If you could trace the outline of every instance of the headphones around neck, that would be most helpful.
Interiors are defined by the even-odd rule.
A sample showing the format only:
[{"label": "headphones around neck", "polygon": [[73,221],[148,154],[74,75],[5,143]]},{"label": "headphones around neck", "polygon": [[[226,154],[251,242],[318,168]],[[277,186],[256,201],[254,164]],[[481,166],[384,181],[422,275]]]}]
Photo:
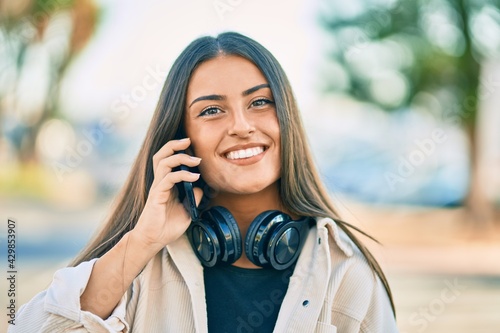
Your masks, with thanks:
[{"label": "headphones around neck", "polygon": [[[310,225],[310,217],[295,221],[285,213],[275,210],[269,210],[258,215],[251,223],[244,241],[244,250],[249,260],[257,266],[266,267],[271,267],[277,270],[282,270],[286,269],[295,263],[305,242]],[[197,256],[204,266],[211,267],[219,263],[232,264],[242,255],[242,237],[238,226],[232,214],[225,207],[217,206],[210,208],[202,213],[201,218],[197,220],[193,220],[188,230],[188,237]]]},{"label": "headphones around neck", "polygon": [[[289,215],[277,210],[270,210],[261,213],[253,220],[248,229],[244,242],[244,250],[248,258],[253,264],[263,267],[271,267],[277,270],[285,270],[295,263],[305,242],[309,229],[313,222],[313,218],[305,217],[294,221]],[[192,221],[187,233],[190,242],[195,253],[202,264],[207,267],[212,267],[218,264],[232,264],[242,256],[242,237],[237,223],[229,210],[220,206],[212,207],[206,210],[199,216],[195,201],[191,183],[183,181],[186,198],[186,208],[190,213]]]}]

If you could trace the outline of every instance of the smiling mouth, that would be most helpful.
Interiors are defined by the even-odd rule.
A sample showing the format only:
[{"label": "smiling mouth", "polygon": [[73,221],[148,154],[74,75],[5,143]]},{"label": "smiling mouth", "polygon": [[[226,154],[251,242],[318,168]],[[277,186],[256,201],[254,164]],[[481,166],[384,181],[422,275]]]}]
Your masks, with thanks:
[{"label": "smiling mouth", "polygon": [[233,160],[244,159],[252,157],[260,154],[264,152],[265,151],[265,147],[263,146],[259,146],[261,147],[256,147],[228,152],[225,156],[228,159]]}]

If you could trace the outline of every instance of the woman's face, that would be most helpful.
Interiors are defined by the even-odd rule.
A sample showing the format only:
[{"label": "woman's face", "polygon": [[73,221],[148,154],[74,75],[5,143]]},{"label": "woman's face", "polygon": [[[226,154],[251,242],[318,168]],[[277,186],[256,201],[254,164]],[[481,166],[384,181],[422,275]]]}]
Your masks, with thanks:
[{"label": "woman's face", "polygon": [[273,96],[265,77],[253,63],[239,56],[221,56],[202,63],[191,76],[187,92],[185,125],[187,134],[191,139],[194,155],[203,158],[199,168],[203,178],[208,185],[219,193],[232,194],[254,194],[275,185],[280,176],[280,131]]}]

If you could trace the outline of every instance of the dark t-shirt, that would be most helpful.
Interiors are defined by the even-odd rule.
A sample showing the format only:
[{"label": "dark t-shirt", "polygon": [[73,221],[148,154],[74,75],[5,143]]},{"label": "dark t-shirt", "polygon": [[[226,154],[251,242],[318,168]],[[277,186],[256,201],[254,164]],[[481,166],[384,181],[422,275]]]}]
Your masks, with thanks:
[{"label": "dark t-shirt", "polygon": [[232,266],[217,266],[209,268],[204,268],[204,274],[208,319],[208,332],[213,333],[248,333],[255,332],[264,333],[273,331],[281,304],[288,286],[289,279],[293,272],[293,267],[283,271],[278,271],[271,268],[249,269]]}]

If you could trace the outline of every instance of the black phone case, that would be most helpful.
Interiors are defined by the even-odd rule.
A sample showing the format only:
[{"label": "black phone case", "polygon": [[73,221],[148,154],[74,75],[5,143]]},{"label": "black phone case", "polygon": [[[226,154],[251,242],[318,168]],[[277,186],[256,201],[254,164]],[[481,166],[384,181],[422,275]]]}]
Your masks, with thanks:
[{"label": "black phone case", "polygon": [[[184,181],[176,184],[177,188],[179,201],[183,203],[185,208],[190,214],[192,221],[198,220],[198,210],[196,206],[196,202],[193,189],[193,183]],[[182,127],[182,125],[176,134],[174,139],[177,140],[187,137]],[[179,170],[184,170],[192,172],[197,172],[197,170],[188,167],[182,164],[179,168],[175,168],[174,171]],[[186,151],[179,151],[176,153],[186,153]]]},{"label": "black phone case", "polygon": [[[185,208],[190,214],[192,221],[198,220],[198,210],[196,206],[196,202],[193,189],[193,183],[184,181],[177,184],[176,183],[179,194],[179,200],[183,203]],[[181,164],[180,170],[192,171],[186,166]]]}]

